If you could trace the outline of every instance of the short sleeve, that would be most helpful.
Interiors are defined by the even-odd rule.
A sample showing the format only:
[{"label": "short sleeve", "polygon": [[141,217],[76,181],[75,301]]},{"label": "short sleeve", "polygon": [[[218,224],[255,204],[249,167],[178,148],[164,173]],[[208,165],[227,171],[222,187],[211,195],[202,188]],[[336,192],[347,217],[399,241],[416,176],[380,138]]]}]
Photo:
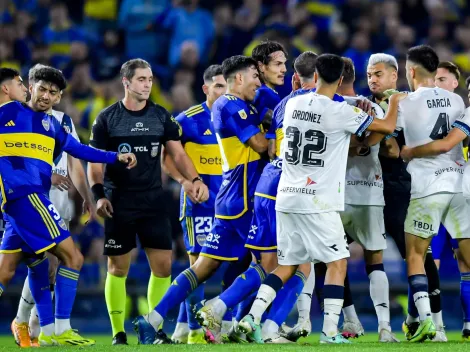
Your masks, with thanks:
[{"label": "short sleeve", "polygon": [[176,118],[177,123],[179,123],[181,130],[181,135],[180,139],[183,144],[189,141],[190,141],[191,133],[191,121],[184,113],[180,113]]},{"label": "short sleeve", "polygon": [[167,110],[163,109],[164,119],[164,142],[171,141],[169,140],[177,141],[181,140],[182,132],[182,128],[178,121],[170,114]]},{"label": "short sleeve", "polygon": [[458,128],[464,132],[467,136],[470,136],[470,108],[468,108],[464,111],[463,115],[462,113],[453,124],[452,127]]},{"label": "short sleeve", "polygon": [[105,115],[100,113],[95,120],[92,126],[92,132],[91,130],[90,140],[89,144],[93,147],[99,149],[106,150],[108,139],[107,123]]},{"label": "short sleeve", "polygon": [[369,126],[373,121],[373,117],[369,115],[357,107],[349,106],[346,102],[342,102],[342,108],[340,112],[342,118],[341,122],[343,125],[345,130],[353,134],[360,136]]},{"label": "short sleeve", "polygon": [[405,127],[405,117],[404,110],[404,106],[401,101],[398,106],[397,121],[396,126],[396,130],[399,131],[403,130]]},{"label": "short sleeve", "polygon": [[253,136],[260,132],[260,130],[255,119],[259,116],[255,114],[251,114],[244,109],[237,110],[238,111],[227,116],[226,127],[230,128],[231,132],[235,135],[244,143],[245,143]]}]

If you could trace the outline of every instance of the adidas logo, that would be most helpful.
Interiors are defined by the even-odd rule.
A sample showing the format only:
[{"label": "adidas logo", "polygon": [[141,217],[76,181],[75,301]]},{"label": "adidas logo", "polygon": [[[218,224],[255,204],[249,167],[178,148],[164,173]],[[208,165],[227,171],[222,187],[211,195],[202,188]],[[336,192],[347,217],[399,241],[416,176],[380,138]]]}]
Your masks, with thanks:
[{"label": "adidas logo", "polygon": [[5,126],[10,127],[16,126],[15,125],[15,123],[11,120],[5,124]]},{"label": "adidas logo", "polygon": [[209,136],[207,135],[212,135],[212,131],[211,133],[210,129],[207,129],[204,133],[204,135]]}]

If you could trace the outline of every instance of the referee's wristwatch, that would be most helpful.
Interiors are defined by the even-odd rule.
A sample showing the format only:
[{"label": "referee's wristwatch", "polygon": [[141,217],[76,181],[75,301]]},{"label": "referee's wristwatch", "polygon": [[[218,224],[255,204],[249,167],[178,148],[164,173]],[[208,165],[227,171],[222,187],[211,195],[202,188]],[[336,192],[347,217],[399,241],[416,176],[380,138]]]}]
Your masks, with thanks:
[{"label": "referee's wristwatch", "polygon": [[199,176],[195,177],[192,181],[192,185],[193,184],[198,181],[202,182],[203,183],[204,183],[203,179]]}]

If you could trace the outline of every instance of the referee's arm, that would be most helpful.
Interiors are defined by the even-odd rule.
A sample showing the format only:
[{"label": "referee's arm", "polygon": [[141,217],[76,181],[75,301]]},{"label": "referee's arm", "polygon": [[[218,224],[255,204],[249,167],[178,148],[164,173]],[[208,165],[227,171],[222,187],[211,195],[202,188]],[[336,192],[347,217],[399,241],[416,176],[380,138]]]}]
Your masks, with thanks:
[{"label": "referee's arm", "polygon": [[[105,196],[104,187],[104,164],[100,163],[88,163],[87,171],[88,181],[92,191],[94,199],[97,204],[97,212],[99,216],[111,218],[113,211],[111,203]],[[92,130],[90,138],[90,145],[95,148],[105,150],[108,138],[106,123],[103,116],[99,115],[96,119],[92,127]]]}]

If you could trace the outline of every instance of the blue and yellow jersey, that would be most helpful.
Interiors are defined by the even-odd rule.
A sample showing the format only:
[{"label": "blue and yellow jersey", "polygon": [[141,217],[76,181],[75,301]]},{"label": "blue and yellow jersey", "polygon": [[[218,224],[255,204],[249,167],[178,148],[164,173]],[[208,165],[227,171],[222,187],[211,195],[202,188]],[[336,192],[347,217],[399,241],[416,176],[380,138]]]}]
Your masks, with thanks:
[{"label": "blue and yellow jersey", "polygon": [[274,111],[275,107],[280,103],[281,99],[276,91],[267,86],[268,85],[263,84],[257,91],[254,99],[253,104],[257,111],[259,115],[260,123],[261,123],[264,117],[269,110]]},{"label": "blue and yellow jersey", "polygon": [[52,116],[39,112],[35,112],[26,105],[15,101],[11,101],[0,106],[0,182],[2,211],[7,202],[35,193],[48,194],[51,186],[52,167],[57,156],[64,151],[75,157],[92,162],[112,163],[117,160],[117,153],[111,152],[103,152],[81,144],[61,127],[59,121]]},{"label": "blue and yellow jersey", "polygon": [[180,206],[180,218],[187,216],[193,216],[193,209],[204,208],[214,213],[215,201],[218,192],[222,182],[222,160],[213,124],[211,120],[211,112],[204,101],[204,103],[194,106],[177,116],[176,119],[179,123],[182,129],[181,141],[187,154],[193,162],[199,175],[203,178],[204,182],[209,188],[209,198],[206,202],[199,204],[194,204],[181,189]]},{"label": "blue and yellow jersey", "polygon": [[[275,107],[271,126],[266,134],[266,138],[269,139],[275,140],[276,144],[276,155],[275,159],[265,166],[261,179],[256,188],[255,195],[275,200],[282,167],[282,159],[280,155],[281,143],[284,137],[283,128],[283,122],[286,104],[287,104],[288,100],[296,96],[305,94],[316,90],[300,89],[290,93],[289,95],[282,99],[280,103]],[[333,100],[339,102],[345,101],[344,99],[336,93]]]},{"label": "blue and yellow jersey", "polygon": [[260,162],[261,155],[254,150],[246,143],[250,138],[260,132],[258,115],[253,108],[241,99],[227,93],[214,103],[212,110],[212,119],[221,153],[223,174],[221,187],[216,197],[215,210],[216,218],[227,219],[235,219],[240,217],[251,208],[255,191],[264,163]]}]

